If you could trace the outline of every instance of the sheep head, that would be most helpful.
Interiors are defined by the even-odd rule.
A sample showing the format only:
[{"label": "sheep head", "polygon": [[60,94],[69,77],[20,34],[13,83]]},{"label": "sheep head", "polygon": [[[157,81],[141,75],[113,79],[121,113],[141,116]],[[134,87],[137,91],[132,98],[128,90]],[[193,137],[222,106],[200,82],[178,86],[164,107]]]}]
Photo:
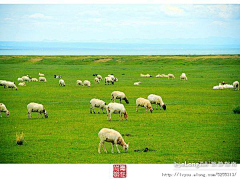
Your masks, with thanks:
[{"label": "sheep head", "polygon": [[161,107],[165,110],[166,110],[166,106],[165,104]]},{"label": "sheep head", "polygon": [[44,113],[45,118],[48,118],[48,114],[46,110],[43,111]]},{"label": "sheep head", "polygon": [[152,113],[153,109],[150,105],[149,107],[148,107],[151,113]]},{"label": "sheep head", "polygon": [[129,104],[129,102],[127,98],[126,97],[122,99],[125,100],[126,103]]},{"label": "sheep head", "polygon": [[7,117],[9,117],[10,113],[10,111],[7,111],[6,114]]},{"label": "sheep head", "polygon": [[130,143],[123,145],[123,148],[126,153],[128,152],[129,144]]}]

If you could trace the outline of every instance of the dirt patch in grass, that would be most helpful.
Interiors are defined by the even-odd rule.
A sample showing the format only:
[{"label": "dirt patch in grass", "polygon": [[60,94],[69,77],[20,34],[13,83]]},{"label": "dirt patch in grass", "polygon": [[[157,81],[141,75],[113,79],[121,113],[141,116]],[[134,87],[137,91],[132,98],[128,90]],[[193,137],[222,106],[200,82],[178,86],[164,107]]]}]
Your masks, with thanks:
[{"label": "dirt patch in grass", "polygon": [[103,63],[109,61],[113,60],[111,59],[113,58],[104,58],[106,59],[101,59],[95,60],[95,63]]},{"label": "dirt patch in grass", "polygon": [[155,150],[147,148],[139,150],[137,149],[133,151],[135,152],[148,152],[155,151]]},{"label": "dirt patch in grass", "polygon": [[39,61],[43,60],[43,58],[34,58],[29,60],[31,61],[29,62],[35,63]]}]

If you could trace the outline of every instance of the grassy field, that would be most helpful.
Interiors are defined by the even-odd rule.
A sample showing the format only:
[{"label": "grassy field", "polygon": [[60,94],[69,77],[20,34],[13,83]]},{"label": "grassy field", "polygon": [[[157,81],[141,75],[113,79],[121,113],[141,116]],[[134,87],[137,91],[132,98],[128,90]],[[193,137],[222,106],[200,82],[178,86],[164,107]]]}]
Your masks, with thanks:
[{"label": "grassy field", "polygon": [[[8,119],[3,112],[0,121],[0,163],[157,163],[192,162],[240,162],[240,114],[233,114],[233,109],[240,105],[240,91],[233,91],[232,89],[212,90],[213,86],[224,80],[230,84],[234,81],[240,80],[240,55],[227,55],[223,56],[0,56],[0,79],[18,82],[17,78],[27,74],[33,77],[38,77],[39,72],[44,73],[47,79],[47,83],[39,82],[31,82],[25,87],[19,87],[18,91],[0,87],[0,101],[6,105],[11,114]],[[118,121],[118,114],[112,115],[113,121],[107,121],[107,114],[90,114],[90,106],[89,101],[93,98],[100,98],[109,104],[111,95],[114,90],[124,91],[131,104],[124,104],[129,116],[127,121]],[[98,134],[99,130],[104,127],[112,128],[123,134],[131,134],[123,137],[127,143],[130,142],[129,153],[124,153],[120,147],[121,154],[111,152],[111,144],[106,142],[106,147],[109,153],[97,153],[99,141]],[[135,112],[135,100],[139,97],[146,97],[152,93],[162,96],[163,100],[167,105],[167,110],[154,110],[152,114],[140,108],[138,113]],[[32,113],[33,119],[28,119],[26,105],[31,102],[43,103],[48,112],[49,118],[38,118],[36,113]],[[93,73],[100,74],[104,77],[112,73],[120,80],[113,85],[105,86],[103,81],[99,84],[93,84]],[[141,78],[139,73],[148,73],[153,75],[173,73],[177,79],[170,80],[163,78]],[[26,142],[22,146],[16,145],[15,133],[24,131]],[[89,79],[92,83],[91,88],[76,86],[76,80],[82,80]],[[53,78],[53,74],[62,75],[67,87],[58,87],[58,79]],[[179,77],[183,71],[187,74],[188,81],[180,81]],[[146,152],[137,152],[133,150],[141,150],[147,147],[154,151]],[[141,86],[133,86],[133,82],[142,81]]]}]

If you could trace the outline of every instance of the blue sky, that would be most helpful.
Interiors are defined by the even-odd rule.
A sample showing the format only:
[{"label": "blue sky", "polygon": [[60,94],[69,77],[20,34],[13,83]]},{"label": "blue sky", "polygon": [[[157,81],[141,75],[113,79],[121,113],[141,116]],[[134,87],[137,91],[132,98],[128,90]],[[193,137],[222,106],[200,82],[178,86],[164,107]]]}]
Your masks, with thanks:
[{"label": "blue sky", "polygon": [[76,42],[136,42],[157,41],[160,43],[162,39],[182,39],[211,38],[209,37],[240,39],[240,5],[0,5],[0,41],[53,41]]}]

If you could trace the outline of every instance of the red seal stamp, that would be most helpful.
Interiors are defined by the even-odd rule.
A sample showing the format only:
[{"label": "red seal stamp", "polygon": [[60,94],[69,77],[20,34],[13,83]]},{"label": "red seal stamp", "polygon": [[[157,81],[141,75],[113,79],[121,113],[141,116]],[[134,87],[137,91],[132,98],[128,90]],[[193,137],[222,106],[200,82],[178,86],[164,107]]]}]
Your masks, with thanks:
[{"label": "red seal stamp", "polygon": [[113,178],[126,178],[127,176],[127,166],[124,164],[116,164],[118,165],[113,165]]}]

